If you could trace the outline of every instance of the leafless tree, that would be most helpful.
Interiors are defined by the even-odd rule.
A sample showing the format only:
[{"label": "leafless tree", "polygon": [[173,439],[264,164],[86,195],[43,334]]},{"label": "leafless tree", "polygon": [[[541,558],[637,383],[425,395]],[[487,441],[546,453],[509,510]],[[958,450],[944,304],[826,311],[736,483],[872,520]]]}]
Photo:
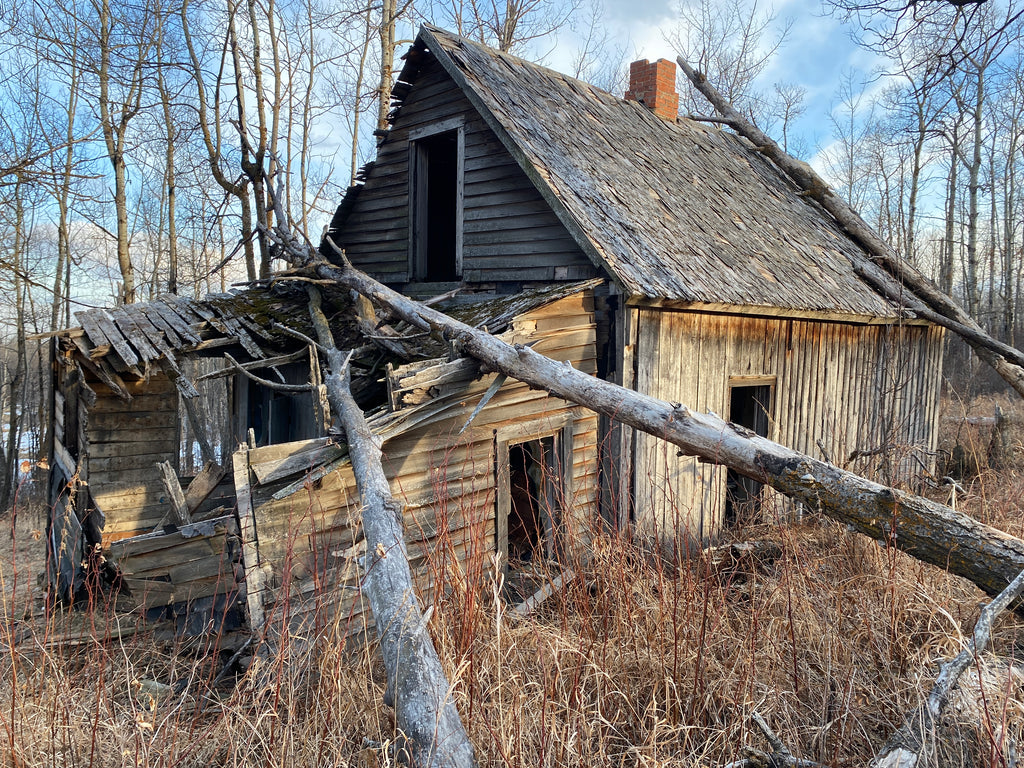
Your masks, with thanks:
[{"label": "leafless tree", "polygon": [[[747,114],[759,125],[764,125],[774,110],[771,95],[758,87],[757,80],[787,38],[791,22],[778,23],[774,13],[763,9],[758,0],[680,0],[677,7],[678,25],[665,36],[676,52],[704,74],[737,109]],[[699,95],[688,86],[681,94],[681,110],[693,113],[704,112],[705,104]]]}]

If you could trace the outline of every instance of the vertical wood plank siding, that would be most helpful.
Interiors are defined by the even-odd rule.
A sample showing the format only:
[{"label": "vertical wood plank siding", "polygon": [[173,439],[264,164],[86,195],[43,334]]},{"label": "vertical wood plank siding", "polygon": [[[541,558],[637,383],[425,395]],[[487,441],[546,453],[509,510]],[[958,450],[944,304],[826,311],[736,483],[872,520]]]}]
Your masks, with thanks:
[{"label": "vertical wood plank siding", "polygon": [[[700,412],[710,411],[729,419],[729,381],[735,377],[756,377],[748,383],[772,383],[773,391],[769,438],[802,452],[843,465],[855,450],[875,449],[886,443],[892,446],[885,456],[854,461],[849,468],[892,482],[920,471],[914,452],[928,466],[935,447],[943,331],[933,326],[862,325],[853,323],[642,309],[638,311],[637,389],[664,400],[680,402]],[[635,509],[641,529],[673,536],[676,529],[698,540],[714,534],[722,524],[725,506],[725,468],[678,455],[676,446],[638,432],[635,442]]]},{"label": "vertical wood plank siding", "polygon": [[355,266],[388,283],[408,281],[409,243],[409,132],[456,116],[464,118],[465,144],[463,278],[470,282],[575,280],[596,275],[596,270],[495,135],[435,60],[423,68],[386,141],[379,148],[376,162],[338,238]]},{"label": "vertical wood plank siding", "polygon": [[[495,377],[491,374],[471,383],[459,381],[430,388],[431,399],[423,407],[449,398],[452,404],[437,416],[385,443],[383,464],[395,495],[404,504],[405,528],[414,575],[427,603],[434,598],[436,589],[463,590],[494,572],[496,483],[494,454],[496,435],[506,428],[533,422],[540,430],[555,432],[570,418],[572,426],[572,467],[565,525],[580,535],[569,539],[582,541],[590,525],[598,519],[597,456],[597,417],[591,412],[511,380],[505,383],[462,435],[457,434]],[[373,624],[359,595],[359,559],[364,552],[358,496],[350,466],[346,462],[325,477],[280,499],[271,498],[287,481],[258,485],[250,468],[261,570],[269,576],[262,599],[268,622],[284,623],[292,628],[330,615],[348,636]],[[535,342],[535,348],[591,374],[596,371],[593,297],[579,294],[519,316],[507,337],[516,342]],[[252,468],[276,451],[297,450],[308,442],[235,453]]]}]

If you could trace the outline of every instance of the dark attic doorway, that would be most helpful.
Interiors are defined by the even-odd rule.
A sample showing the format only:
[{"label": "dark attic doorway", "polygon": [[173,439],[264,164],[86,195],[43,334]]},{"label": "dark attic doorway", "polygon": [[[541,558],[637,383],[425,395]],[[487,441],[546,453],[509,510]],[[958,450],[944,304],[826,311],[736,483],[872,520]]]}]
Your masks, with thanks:
[{"label": "dark attic doorway", "polygon": [[420,138],[414,142],[413,221],[414,278],[430,282],[451,282],[459,280],[459,220],[460,170],[459,131],[455,130]]},{"label": "dark attic doorway", "polygon": [[[772,391],[774,382],[767,381],[752,383],[730,383],[729,420],[754,432],[761,437],[768,437],[771,418]],[[727,491],[724,524],[730,526],[760,521],[763,510],[763,484],[729,469],[727,475],[726,485]]]}]

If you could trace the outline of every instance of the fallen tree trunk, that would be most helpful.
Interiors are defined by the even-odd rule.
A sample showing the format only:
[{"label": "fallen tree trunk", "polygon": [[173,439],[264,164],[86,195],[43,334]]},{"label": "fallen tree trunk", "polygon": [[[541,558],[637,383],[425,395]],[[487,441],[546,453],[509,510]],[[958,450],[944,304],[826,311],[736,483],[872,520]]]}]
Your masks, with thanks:
[{"label": "fallen tree trunk", "polygon": [[467,768],[476,764],[473,749],[450,694],[450,688],[437,653],[426,629],[430,614],[425,614],[415,593],[404,537],[402,505],[393,498],[381,462],[381,447],[350,392],[346,357],[335,347],[328,325],[319,307],[319,293],[312,287],[310,308],[323,354],[327,357],[330,373],[325,382],[332,410],[344,432],[362,505],[362,525],[366,543],[362,592],[367,597],[373,613],[388,680],[385,701],[394,706],[405,760],[409,765]]},{"label": "fallen tree trunk", "polygon": [[319,277],[337,281],[363,295],[420,330],[429,331],[457,346],[488,368],[677,445],[687,454],[728,466],[867,535],[896,547],[919,559],[970,580],[990,595],[998,595],[1024,568],[1024,542],[941,504],[881,485],[768,440],[711,414],[697,414],[681,404],[671,404],[586,374],[520,345],[513,346],[400,294],[353,268],[346,260],[342,268],[319,259],[313,250],[301,249],[291,255],[314,268]]},{"label": "fallen tree trunk", "polygon": [[[791,156],[779,147],[770,137],[743,117],[708,81],[704,75],[694,70],[681,56],[677,62],[696,89],[710,102],[726,123],[740,135],[752,142],[758,150],[775,163],[807,196],[821,205],[851,237],[865,249],[873,261],[866,259],[854,265],[855,271],[890,300],[904,305],[923,318],[945,327],[961,336],[975,351],[980,358],[994,369],[1012,387],[1024,397],[1024,353],[991,337],[955,300],[942,292],[918,270],[894,254],[888,244],[844,201],[829,186],[809,165]],[[900,283],[898,287],[877,273],[879,268]]]}]

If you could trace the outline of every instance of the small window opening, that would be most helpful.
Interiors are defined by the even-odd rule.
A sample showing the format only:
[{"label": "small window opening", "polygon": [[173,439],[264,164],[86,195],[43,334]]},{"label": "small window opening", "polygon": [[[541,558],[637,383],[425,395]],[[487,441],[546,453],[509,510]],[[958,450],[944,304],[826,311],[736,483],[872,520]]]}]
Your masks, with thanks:
[{"label": "small window opening", "polygon": [[431,282],[451,282],[459,279],[458,251],[459,187],[459,131],[455,130],[420,139],[414,142],[414,174],[413,245],[415,279]]},{"label": "small window opening", "polygon": [[[770,384],[749,386],[731,386],[730,391],[730,419],[733,423],[748,428],[761,437],[768,437],[772,388]],[[760,521],[762,515],[763,495],[763,484],[729,469],[727,475],[726,485],[727,489],[725,515],[725,524],[729,526]]]}]

